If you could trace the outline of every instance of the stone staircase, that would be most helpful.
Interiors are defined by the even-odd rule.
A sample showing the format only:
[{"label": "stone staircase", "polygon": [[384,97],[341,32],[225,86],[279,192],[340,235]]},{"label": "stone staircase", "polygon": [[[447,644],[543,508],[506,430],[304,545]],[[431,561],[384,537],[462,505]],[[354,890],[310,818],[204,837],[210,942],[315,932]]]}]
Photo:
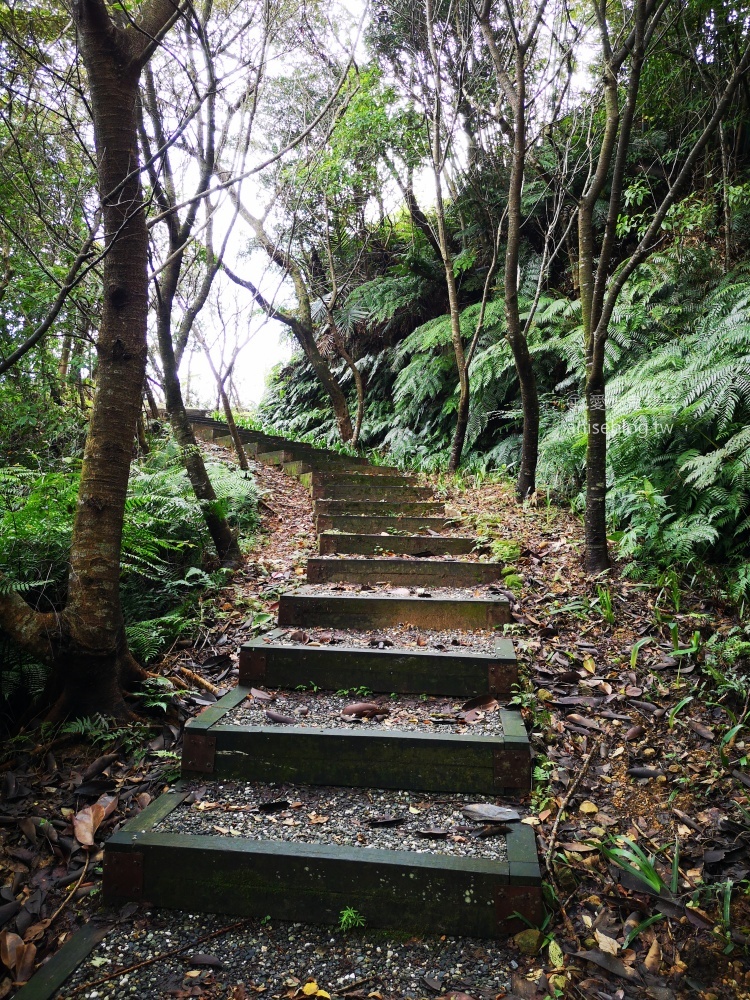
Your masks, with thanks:
[{"label": "stone staircase", "polygon": [[[473,538],[449,533],[443,505],[411,475],[334,452],[243,429],[244,448],[259,462],[277,466],[300,479],[313,497],[319,555],[308,560],[307,584],[279,596],[278,628],[240,647],[239,686],[187,724],[184,734],[181,782],[121,828],[105,845],[104,890],[107,901],[143,900],[157,906],[335,924],[343,908],[354,907],[369,925],[406,931],[496,937],[521,929],[518,914],[535,925],[542,922],[541,883],[533,830],[510,812],[498,826],[496,810],[529,793],[531,763],[527,736],[519,713],[501,707],[518,675],[513,644],[495,630],[510,620],[510,604],[500,586],[503,565],[471,561]],[[198,436],[224,443],[226,425],[203,417],[193,423]],[[435,815],[443,816],[443,828],[429,825]]]}]

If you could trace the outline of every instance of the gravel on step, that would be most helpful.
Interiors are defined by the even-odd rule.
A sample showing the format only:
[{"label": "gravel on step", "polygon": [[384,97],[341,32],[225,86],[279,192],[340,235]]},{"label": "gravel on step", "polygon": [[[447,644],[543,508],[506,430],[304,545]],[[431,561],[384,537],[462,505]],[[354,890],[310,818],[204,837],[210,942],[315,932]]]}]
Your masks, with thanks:
[{"label": "gravel on step", "polygon": [[416,560],[421,563],[425,562],[476,563],[497,563],[497,560],[482,555],[477,551],[457,555],[437,553],[427,555],[411,554],[392,551],[387,547],[387,534],[383,539],[383,546],[381,550],[373,553],[327,553],[320,555],[315,555],[315,559],[324,559],[333,561],[344,560],[371,561],[386,558],[392,560],[396,559],[405,562],[412,562]]},{"label": "gravel on step", "polygon": [[[477,1000],[492,1000],[509,989],[510,969],[518,966],[501,944],[473,938],[409,937],[366,929],[345,933],[330,927],[253,918],[219,934],[223,929],[239,923],[234,917],[161,910],[144,910],[116,925],[55,996],[53,1000],[68,1000],[75,989],[77,997],[119,1000],[161,1000],[165,997],[199,995],[227,1000],[262,995],[271,998],[304,997],[303,988],[311,979],[333,998],[346,996],[366,999],[373,991],[390,998],[436,997],[449,991],[465,992]],[[101,978],[145,961],[150,963],[95,985]],[[160,956],[183,949],[169,958]]]},{"label": "gravel on step", "polygon": [[[503,731],[498,702],[491,699],[476,708],[469,702],[467,711],[462,711],[462,702],[441,697],[373,697],[368,688],[352,688],[345,694],[318,691],[275,691],[272,702],[252,695],[224,717],[221,723],[246,726],[275,726],[281,730],[287,725],[343,730],[364,729],[377,731],[386,734],[391,730],[399,732],[429,732],[439,735],[448,734],[502,736]],[[294,722],[279,722],[273,715],[280,715]],[[344,708],[358,707],[357,713],[345,713]]]},{"label": "gravel on step", "polygon": [[305,595],[320,596],[356,596],[368,598],[388,597],[405,598],[461,600],[476,598],[488,600],[501,597],[514,596],[511,592],[501,586],[489,584],[460,588],[456,587],[408,587],[383,583],[366,584],[325,583],[321,584],[304,584],[301,589]]},{"label": "gravel on step", "polygon": [[433,652],[441,652],[451,655],[460,655],[464,653],[494,653],[496,639],[492,632],[481,630],[426,630],[405,625],[384,627],[377,630],[349,630],[306,627],[304,630],[291,628],[266,640],[270,643],[299,646],[338,646],[342,645],[373,649],[402,648]]},{"label": "gravel on step", "polygon": [[496,798],[458,793],[430,793],[395,790],[346,788],[275,783],[216,782],[203,784],[191,781],[187,786],[194,793],[153,828],[154,832],[202,835],[219,835],[254,839],[405,851],[504,861],[507,856],[502,824],[485,824],[465,819],[461,811],[473,803],[509,804]]}]

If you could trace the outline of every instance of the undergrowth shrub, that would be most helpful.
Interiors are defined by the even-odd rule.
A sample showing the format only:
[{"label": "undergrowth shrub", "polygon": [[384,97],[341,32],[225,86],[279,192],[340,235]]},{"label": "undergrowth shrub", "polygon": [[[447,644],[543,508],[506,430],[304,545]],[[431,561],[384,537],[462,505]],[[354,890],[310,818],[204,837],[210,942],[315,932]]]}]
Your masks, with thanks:
[{"label": "undergrowth shrub", "polygon": [[[151,454],[132,466],[126,505],[121,562],[121,600],[131,650],[144,664],[193,627],[195,595],[221,585],[226,575],[219,567],[201,510],[182,466],[178,446],[171,440],[157,443]],[[80,474],[80,461],[72,459],[61,470],[40,475],[17,465],[0,469],[0,570],[6,579],[3,585],[18,590],[33,607],[47,611],[60,609],[65,604],[71,534]],[[252,477],[229,465],[207,461],[207,468],[217,496],[216,506],[246,538],[257,528],[259,491]],[[0,676],[4,694],[29,680],[31,688],[37,688],[41,670],[6,641],[0,644]]]},{"label": "undergrowth shrub", "polygon": [[[729,596],[742,606],[750,596],[750,264],[724,276],[718,274],[708,248],[679,245],[654,256],[629,279],[613,316],[606,353],[609,515],[629,575],[655,581],[666,569],[693,574],[709,563],[722,567]],[[364,356],[357,363],[368,381],[367,405],[361,438],[363,446],[404,467],[441,471],[448,462],[458,391],[448,315],[424,322],[396,345]],[[538,482],[581,512],[584,502],[586,430],[583,396],[585,365],[579,301],[545,290],[541,294],[528,337],[540,395],[541,427]],[[469,471],[502,470],[514,474],[520,451],[521,415],[517,379],[504,333],[503,302],[497,297],[490,301],[471,371],[472,400],[463,465]],[[332,412],[305,360],[299,356],[273,373],[258,413],[259,422],[287,435],[329,444],[337,438]],[[534,295],[538,263],[531,255],[522,271],[521,300],[524,318]],[[466,344],[474,331],[478,305],[469,305],[460,316]],[[335,370],[354,408],[352,379],[342,365]],[[402,302],[390,287],[379,303]],[[384,306],[376,316],[378,323],[389,317]],[[357,298],[360,317],[368,296]]]}]

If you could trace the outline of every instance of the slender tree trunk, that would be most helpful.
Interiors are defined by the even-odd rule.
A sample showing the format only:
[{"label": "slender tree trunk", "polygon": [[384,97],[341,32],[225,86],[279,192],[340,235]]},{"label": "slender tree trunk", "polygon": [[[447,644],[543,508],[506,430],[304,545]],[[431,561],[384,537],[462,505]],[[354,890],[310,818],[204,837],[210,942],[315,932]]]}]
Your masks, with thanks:
[{"label": "slender tree trunk", "polygon": [[144,392],[152,419],[157,420],[159,417],[159,410],[148,380],[146,378],[144,385]]},{"label": "slender tree trunk", "polygon": [[536,491],[536,473],[538,458],[539,434],[539,402],[536,378],[526,339],[522,334],[517,343],[512,346],[516,370],[519,380],[523,417],[521,461],[517,483],[517,494],[521,500],[529,498]]},{"label": "slender tree trunk", "polygon": [[337,349],[353,376],[357,397],[357,405],[354,428],[350,443],[356,448],[358,445],[364,413],[366,388],[365,379],[357,366],[352,356],[345,346],[332,315],[329,314],[329,323],[334,334],[334,341]]},{"label": "slender tree trunk", "polygon": [[448,467],[448,472],[455,472],[459,468],[467,431],[470,405],[470,395],[468,374],[465,364],[459,368],[459,400],[457,410],[456,424],[452,441]]},{"label": "slender tree trunk", "polygon": [[249,467],[248,461],[241,438],[239,431],[236,424],[228,396],[223,386],[219,383],[219,389],[220,397],[227,423],[234,445],[240,468],[244,471],[248,471]]},{"label": "slender tree trunk", "polygon": [[522,216],[522,197],[526,155],[526,107],[525,52],[517,43],[515,59],[515,88],[513,132],[514,140],[508,196],[508,226],[504,278],[506,336],[512,351],[519,381],[523,415],[522,450],[517,486],[517,495],[524,500],[535,492],[539,429],[539,402],[535,375],[526,337],[521,324],[519,299],[518,278]]},{"label": "slender tree trunk", "polygon": [[440,62],[434,36],[434,16],[432,0],[424,0],[424,8],[428,47],[435,81],[435,85],[430,131],[431,154],[435,186],[436,203],[435,208],[438,226],[438,241],[440,254],[444,267],[449,306],[452,342],[456,361],[459,383],[459,399],[456,424],[449,457],[448,472],[455,472],[460,464],[468,423],[470,400],[469,377],[460,324],[460,314],[459,299],[446,223],[445,209],[442,192],[442,179],[445,173],[445,159],[448,151],[442,148],[441,128],[442,116],[442,102]]},{"label": "slender tree trunk", "polygon": [[719,124],[719,137],[721,154],[722,176],[722,203],[724,218],[724,274],[728,272],[731,266],[732,230],[732,216],[729,198],[729,156],[723,123]]},{"label": "slender tree trunk", "polygon": [[145,455],[149,454],[150,450],[146,434],[142,409],[139,409],[137,424],[137,437],[140,454]]},{"label": "slender tree trunk", "polygon": [[58,367],[58,375],[60,382],[61,393],[65,396],[65,385],[68,373],[71,352],[72,338],[69,333],[64,336]]},{"label": "slender tree trunk", "polygon": [[166,408],[175,437],[182,450],[184,464],[196,497],[199,501],[206,525],[220,559],[227,564],[239,564],[242,559],[237,539],[226,519],[219,513],[216,495],[210,480],[185,407],[178,375],[171,332],[171,296],[164,293],[157,308],[157,333],[162,364]]},{"label": "slender tree trunk", "polygon": [[588,437],[587,441],[585,526],[586,566],[587,572],[593,575],[607,570],[610,564],[607,543],[606,508],[606,471],[607,455],[605,390],[603,376],[597,372],[587,381],[586,394]]}]

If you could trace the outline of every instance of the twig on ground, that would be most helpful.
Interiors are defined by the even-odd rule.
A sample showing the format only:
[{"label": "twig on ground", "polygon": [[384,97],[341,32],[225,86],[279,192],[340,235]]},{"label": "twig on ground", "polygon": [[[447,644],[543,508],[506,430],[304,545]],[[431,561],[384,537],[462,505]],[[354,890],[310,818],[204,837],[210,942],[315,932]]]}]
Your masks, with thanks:
[{"label": "twig on ground", "polygon": [[177,666],[176,669],[197,686],[211,693],[216,697],[220,697],[220,692],[218,688],[206,679],[184,666]]},{"label": "twig on ground", "polygon": [[551,831],[547,851],[545,857],[545,865],[548,871],[551,870],[551,862],[555,847],[558,827],[563,813],[580,785],[586,773],[595,754],[598,750],[604,738],[600,737],[593,746],[585,758],[579,771],[575,779],[568,789],[561,803]]},{"label": "twig on ground", "polygon": [[566,908],[567,902],[562,901],[552,865],[552,861],[557,837],[557,832],[561,817],[584,777],[594,756],[602,743],[603,737],[600,737],[593,746],[585,758],[577,776],[567,791],[560,806],[550,834],[549,844],[545,857],[545,863],[549,880],[557,898],[560,910],[567,933],[578,944],[578,936]]},{"label": "twig on ground", "polygon": [[155,963],[161,960],[169,958],[214,938],[221,936],[243,926],[248,923],[248,917],[211,932],[172,950],[155,955],[150,958],[126,967],[120,968],[96,980],[84,984],[66,994],[68,998],[78,995],[92,988],[118,977]]},{"label": "twig on ground", "polygon": [[47,921],[47,928],[51,925],[63,910],[73,897],[82,883],[88,868],[89,860],[89,856],[87,853],[82,871],[80,876],[67,896],[62,903]]}]

